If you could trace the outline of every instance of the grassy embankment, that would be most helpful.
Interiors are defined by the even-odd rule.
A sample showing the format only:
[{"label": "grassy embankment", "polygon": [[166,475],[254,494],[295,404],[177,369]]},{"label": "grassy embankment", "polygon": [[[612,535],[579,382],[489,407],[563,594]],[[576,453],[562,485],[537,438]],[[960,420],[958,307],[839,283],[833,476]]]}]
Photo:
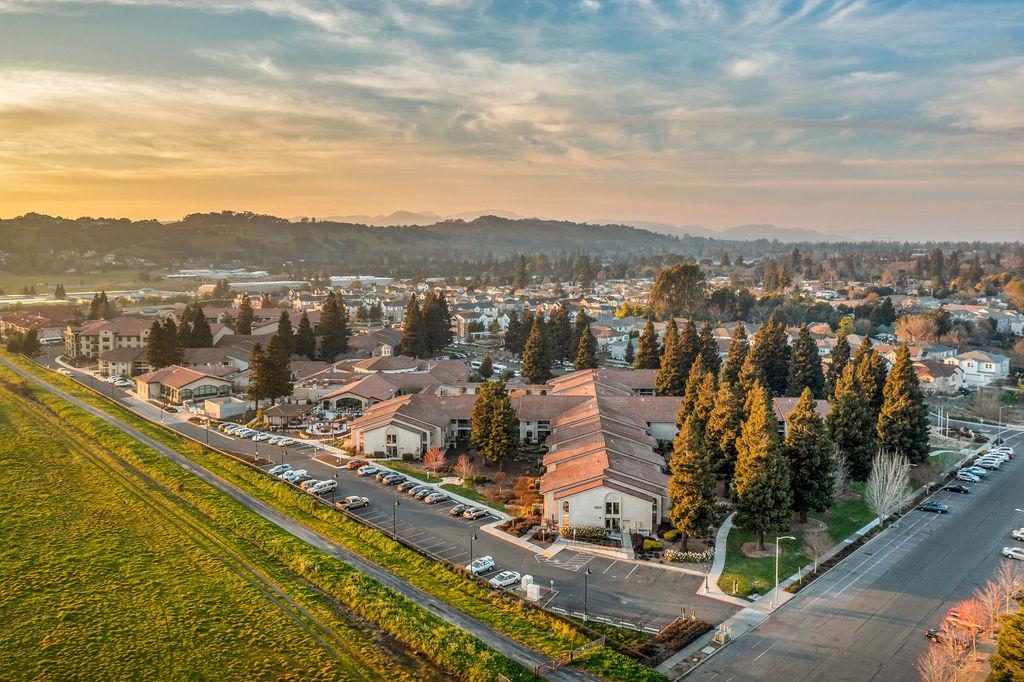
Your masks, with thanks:
[{"label": "grassy embankment", "polygon": [[118,467],[116,459],[63,426],[21,386],[8,383],[0,385],[0,495],[0,557],[5,568],[0,576],[0,656],[7,674],[24,679],[92,678],[245,679],[412,679],[439,675],[437,668],[400,652],[400,645],[379,636],[360,619],[328,600],[282,563],[237,538],[220,532],[215,524],[172,492],[131,468]]},{"label": "grassy embankment", "polygon": [[[325,508],[307,496],[290,489],[239,463],[177,436],[114,405],[70,380],[48,372],[23,359],[5,355],[23,367],[78,397],[128,422],[151,437],[177,450],[223,478],[269,503],[312,528],[407,580],[426,592],[453,605],[510,637],[548,655],[560,655],[592,638],[594,634],[585,632],[580,627],[526,605],[514,597],[492,591],[441,564],[431,561],[378,533]],[[610,679],[644,680],[661,678],[653,671],[608,647],[599,647],[578,658],[575,665],[588,672]],[[121,437],[135,442],[123,433],[92,419],[85,427],[98,430],[107,438]],[[608,644],[614,644],[614,633]]]},{"label": "grassy embankment", "polygon": [[[718,582],[719,588],[728,593],[744,597],[755,591],[763,595],[775,587],[775,556],[756,558],[745,556],[741,550],[743,543],[756,542],[757,535],[734,527],[728,535],[726,563]],[[837,500],[825,514],[811,514],[811,518],[816,518],[828,524],[828,533],[834,543],[838,543],[871,521],[875,517],[863,499]],[[779,561],[779,579],[784,580],[813,561],[802,551],[805,542],[801,532],[788,532],[777,535],[794,535],[796,540],[782,540]],[[863,493],[863,485],[854,483],[851,487],[855,492]],[[774,542],[774,536],[765,538],[766,543]]]}]

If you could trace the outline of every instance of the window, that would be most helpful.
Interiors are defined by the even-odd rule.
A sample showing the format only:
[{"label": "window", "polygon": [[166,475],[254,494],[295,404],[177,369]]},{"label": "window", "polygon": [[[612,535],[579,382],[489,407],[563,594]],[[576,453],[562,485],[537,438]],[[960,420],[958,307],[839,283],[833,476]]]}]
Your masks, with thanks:
[{"label": "window", "polygon": [[563,512],[568,514],[569,510],[569,505],[570,505],[569,501],[564,501],[563,504]]},{"label": "window", "polygon": [[620,513],[620,503],[617,501],[607,501],[605,504],[605,514],[608,515],[618,516]]},{"label": "window", "polygon": [[397,444],[397,434],[396,434],[391,433],[387,434],[387,443],[390,444]]}]

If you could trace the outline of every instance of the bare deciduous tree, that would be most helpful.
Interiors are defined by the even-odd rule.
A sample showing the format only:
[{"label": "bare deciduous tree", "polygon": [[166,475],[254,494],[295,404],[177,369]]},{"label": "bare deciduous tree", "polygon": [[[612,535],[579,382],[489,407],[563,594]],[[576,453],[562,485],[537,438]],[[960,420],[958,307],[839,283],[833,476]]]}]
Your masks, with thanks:
[{"label": "bare deciduous tree", "polygon": [[998,420],[999,416],[1001,403],[999,399],[999,392],[992,390],[977,390],[972,400],[972,410],[976,416],[992,421]]},{"label": "bare deciduous tree", "polygon": [[423,467],[432,475],[436,475],[439,470],[444,468],[447,462],[447,459],[443,451],[437,447],[430,447],[423,456]]},{"label": "bare deciduous tree", "polygon": [[491,479],[494,483],[497,491],[500,495],[503,491],[503,489],[507,476],[504,471],[498,471],[491,475]]},{"label": "bare deciduous tree", "polygon": [[950,666],[944,653],[939,646],[931,646],[919,658],[916,665],[917,669],[921,676],[922,682],[947,682],[952,678]]},{"label": "bare deciduous tree", "polygon": [[936,330],[936,326],[934,321],[923,316],[917,315],[915,316],[905,316],[900,318],[897,322],[895,330],[897,337],[900,341],[910,342],[923,341],[933,341],[937,339]]},{"label": "bare deciduous tree", "polygon": [[1016,597],[1024,587],[1024,575],[1016,562],[1002,562],[999,569],[992,580],[997,586],[1003,608],[1008,612]]},{"label": "bare deciduous tree", "polygon": [[873,457],[872,468],[865,489],[865,500],[870,508],[876,515],[880,524],[897,509],[905,495],[909,480],[909,474],[910,466],[905,456],[885,453],[880,451]]},{"label": "bare deciduous tree", "polygon": [[454,473],[462,479],[463,485],[465,485],[468,479],[472,478],[475,473],[475,467],[472,461],[468,455],[463,454],[457,459],[455,464],[452,469]]},{"label": "bare deciduous tree", "polygon": [[833,469],[832,467],[833,485],[833,489],[836,495],[847,492],[849,485],[849,466],[844,456],[837,445],[832,450]]},{"label": "bare deciduous tree", "polygon": [[944,450],[937,453],[942,467],[942,472],[944,475],[949,473],[959,462],[963,458],[962,454],[954,450]]},{"label": "bare deciduous tree", "polygon": [[834,544],[827,530],[806,531],[803,533],[804,539],[804,544],[803,551],[813,562],[813,572],[817,573],[819,560],[832,548]]}]

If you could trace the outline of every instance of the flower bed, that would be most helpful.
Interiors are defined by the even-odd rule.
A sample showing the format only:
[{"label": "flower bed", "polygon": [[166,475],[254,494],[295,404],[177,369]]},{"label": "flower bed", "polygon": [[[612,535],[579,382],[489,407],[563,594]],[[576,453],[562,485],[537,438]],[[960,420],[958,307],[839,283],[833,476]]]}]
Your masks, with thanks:
[{"label": "flower bed", "polygon": [[695,552],[689,551],[685,552],[676,550],[666,550],[663,557],[668,561],[674,562],[699,564],[713,561],[715,552],[714,546],[699,552]]}]

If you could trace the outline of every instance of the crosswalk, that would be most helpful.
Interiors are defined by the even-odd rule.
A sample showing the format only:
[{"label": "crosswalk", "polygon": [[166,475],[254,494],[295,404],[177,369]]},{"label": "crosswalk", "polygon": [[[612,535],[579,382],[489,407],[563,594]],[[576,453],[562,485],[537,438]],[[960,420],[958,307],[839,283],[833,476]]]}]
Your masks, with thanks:
[{"label": "crosswalk", "polygon": [[535,555],[535,560],[539,563],[541,563],[566,570],[577,572],[583,568],[593,560],[594,556],[582,553],[567,554],[564,550],[553,557],[547,557],[542,553]]}]

